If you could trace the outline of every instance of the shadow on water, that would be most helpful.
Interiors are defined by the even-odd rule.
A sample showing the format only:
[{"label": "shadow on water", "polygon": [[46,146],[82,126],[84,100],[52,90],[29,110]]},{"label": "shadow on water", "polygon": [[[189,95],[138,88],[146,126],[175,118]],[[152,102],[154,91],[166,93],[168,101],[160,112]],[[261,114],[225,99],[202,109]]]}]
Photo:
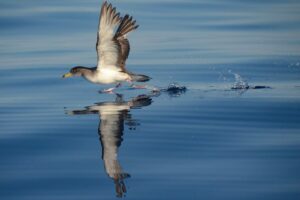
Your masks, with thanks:
[{"label": "shadow on water", "polygon": [[136,127],[140,125],[137,119],[132,118],[130,111],[132,109],[140,109],[147,106],[151,105],[153,101],[153,97],[157,97],[162,94],[166,94],[172,97],[178,97],[186,91],[185,86],[183,91],[183,87],[177,90],[172,87],[171,89],[169,88],[160,92],[153,92],[147,95],[139,95],[135,97],[128,101],[125,101],[122,94],[115,94],[116,96],[115,100],[113,101],[100,102],[90,106],[86,106],[85,109],[77,110],[67,110],[65,114],[72,115],[99,114],[99,119],[98,132],[101,145],[102,149],[102,158],[104,167],[107,174],[114,182],[116,195],[118,197],[123,197],[127,191],[125,183],[125,179],[130,177],[130,174],[124,171],[118,159],[118,150],[121,145],[123,141],[124,128],[125,124],[131,129],[135,129]]}]

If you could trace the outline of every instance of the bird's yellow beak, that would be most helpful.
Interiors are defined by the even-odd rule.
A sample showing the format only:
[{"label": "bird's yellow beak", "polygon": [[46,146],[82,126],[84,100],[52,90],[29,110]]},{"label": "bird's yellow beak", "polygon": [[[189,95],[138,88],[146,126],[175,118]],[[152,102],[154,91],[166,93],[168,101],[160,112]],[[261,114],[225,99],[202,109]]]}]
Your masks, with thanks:
[{"label": "bird's yellow beak", "polygon": [[62,77],[63,78],[68,78],[73,76],[73,74],[69,72],[69,73],[64,74]]}]

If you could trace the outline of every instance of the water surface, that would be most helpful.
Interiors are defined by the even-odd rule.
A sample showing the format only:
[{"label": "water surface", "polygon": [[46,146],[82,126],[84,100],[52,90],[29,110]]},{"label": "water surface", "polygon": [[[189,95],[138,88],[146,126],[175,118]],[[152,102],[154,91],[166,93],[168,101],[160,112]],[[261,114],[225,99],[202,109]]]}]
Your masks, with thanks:
[{"label": "water surface", "polygon": [[[137,0],[112,1],[122,13],[126,12],[132,14],[141,26],[130,37],[132,50],[127,65],[130,70],[149,75],[153,78],[149,85],[165,89],[174,82],[187,87],[187,92],[172,93],[165,91],[159,94],[146,90],[131,90],[126,85],[118,90],[119,95],[106,95],[97,93],[106,86],[92,85],[82,79],[61,80],[61,75],[74,65],[94,66],[96,62],[95,44],[97,23],[101,2],[96,0],[82,1],[75,0],[51,1],[9,1],[0,3],[0,185],[0,197],[5,200],[34,199],[112,199],[125,196],[129,199],[300,199],[300,193],[300,135],[300,17],[298,1],[250,1],[230,0],[222,1],[192,0],[184,1],[170,0],[142,2]],[[232,90],[233,86],[247,84],[250,89]],[[267,86],[263,89],[251,89],[256,86]]]}]

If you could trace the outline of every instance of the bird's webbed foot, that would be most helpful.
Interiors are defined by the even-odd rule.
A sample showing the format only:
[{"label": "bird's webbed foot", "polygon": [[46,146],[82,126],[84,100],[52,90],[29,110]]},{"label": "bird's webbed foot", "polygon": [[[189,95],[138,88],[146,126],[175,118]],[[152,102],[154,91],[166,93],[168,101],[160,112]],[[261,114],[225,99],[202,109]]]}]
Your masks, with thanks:
[{"label": "bird's webbed foot", "polygon": [[145,85],[139,85],[131,84],[131,87],[135,89],[147,89],[147,86]]},{"label": "bird's webbed foot", "polygon": [[107,88],[109,89],[100,90],[99,93],[113,94],[115,93],[113,91],[116,89],[114,88]]},{"label": "bird's webbed foot", "polygon": [[121,85],[121,83],[119,83],[114,87],[102,90],[99,91],[99,93],[105,93],[110,94],[114,94],[114,90],[120,87]]}]

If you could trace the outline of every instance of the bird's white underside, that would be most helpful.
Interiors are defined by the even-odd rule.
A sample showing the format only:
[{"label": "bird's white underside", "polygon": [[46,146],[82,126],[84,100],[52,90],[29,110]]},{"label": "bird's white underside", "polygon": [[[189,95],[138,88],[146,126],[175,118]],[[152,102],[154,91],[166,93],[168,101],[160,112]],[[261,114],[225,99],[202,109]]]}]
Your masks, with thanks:
[{"label": "bird's white underside", "polygon": [[130,80],[130,76],[126,73],[120,71],[120,68],[117,68],[113,66],[109,66],[107,67],[102,67],[97,69],[95,74],[93,75],[95,76],[87,77],[86,78],[86,79],[94,83],[101,84],[109,84],[123,82],[129,80]]},{"label": "bird's white underside", "polygon": [[95,76],[87,78],[90,81],[94,83],[105,84],[109,84],[121,82],[125,81],[130,79],[129,75],[120,71],[120,67],[118,65],[117,67],[119,52],[119,48],[113,40],[115,33],[115,29],[119,24],[120,22],[113,23],[109,21],[107,15],[103,14],[100,20],[98,32],[99,42],[97,48],[98,55],[97,72]]},{"label": "bird's white underside", "polygon": [[[104,14],[101,17],[99,25],[98,35],[99,39],[99,43],[97,47],[98,53],[98,63],[97,68],[105,68],[113,66],[117,64],[118,60],[119,53],[119,49],[117,45],[113,40],[113,38],[115,34],[115,28],[121,23],[119,22],[112,23],[107,19],[110,17]],[[108,12],[105,13],[108,14]]]}]

